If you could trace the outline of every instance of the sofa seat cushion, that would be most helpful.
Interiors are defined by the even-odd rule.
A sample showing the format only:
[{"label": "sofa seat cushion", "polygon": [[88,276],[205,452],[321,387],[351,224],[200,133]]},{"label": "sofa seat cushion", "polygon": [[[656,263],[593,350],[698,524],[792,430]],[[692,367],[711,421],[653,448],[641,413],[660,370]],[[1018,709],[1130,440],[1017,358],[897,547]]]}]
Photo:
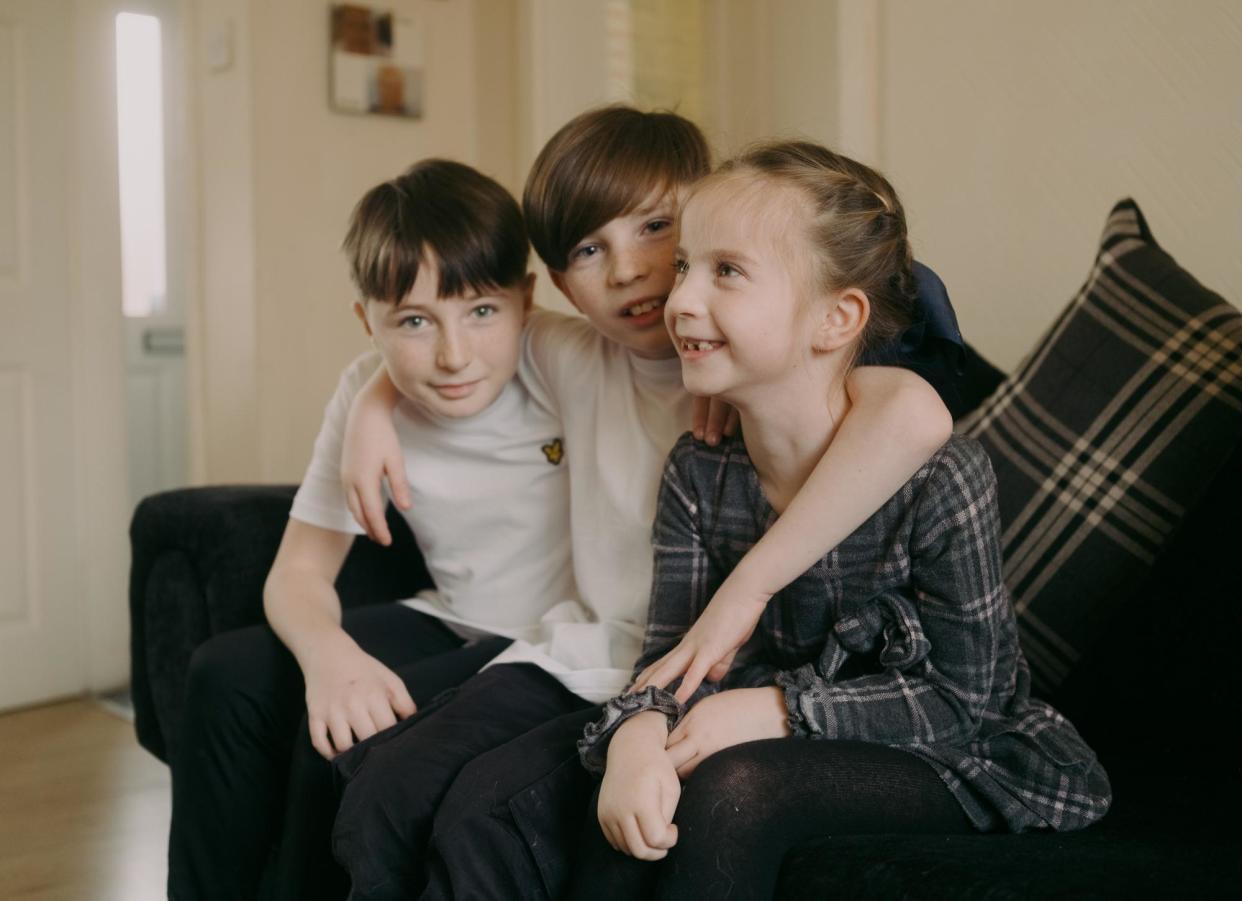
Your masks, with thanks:
[{"label": "sofa seat cushion", "polygon": [[1107,817],[1100,825],[1079,833],[1055,834],[936,836],[859,836],[824,838],[795,850],[786,858],[777,895],[782,901],[808,901],[828,898],[869,899],[943,899],[947,901],[996,901],[1039,898],[1110,899],[1164,897],[1206,898],[1231,896],[1242,877],[1242,863],[1236,838],[1179,834],[1174,828],[1161,835],[1128,834],[1107,828]]},{"label": "sofa seat cushion", "polygon": [[1067,308],[1015,371],[982,406],[957,426],[984,443],[998,478],[1005,574],[1037,691],[1046,696],[1062,683],[1146,576],[1186,514],[1196,503],[1242,439],[1242,313],[1198,282],[1157,245],[1136,203],[1125,199],[1109,215],[1091,275]]}]

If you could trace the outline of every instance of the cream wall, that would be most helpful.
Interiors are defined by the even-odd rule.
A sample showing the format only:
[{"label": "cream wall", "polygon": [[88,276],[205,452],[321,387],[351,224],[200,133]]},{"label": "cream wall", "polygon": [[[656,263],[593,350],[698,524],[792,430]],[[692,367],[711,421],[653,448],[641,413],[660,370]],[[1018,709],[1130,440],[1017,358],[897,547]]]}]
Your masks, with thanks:
[{"label": "cream wall", "polygon": [[[476,164],[514,190],[519,187],[515,159],[516,56],[509,39],[518,15],[513,0],[396,0],[388,5],[420,18],[426,41],[425,117],[419,121],[336,114],[328,108],[328,3],[303,0],[199,0],[194,4],[197,51],[195,60],[201,247],[200,295],[196,310],[197,337],[190,349],[196,419],[196,481],[297,481],[302,474],[326,402],[345,363],[367,346],[349,307],[354,296],[339,246],[350,210],[365,190],[422,157],[440,154]],[[210,68],[207,47],[226,32],[233,36],[233,63],[223,71]]]},{"label": "cream wall", "polygon": [[[969,339],[1000,366],[1012,368],[1087,276],[1097,238],[1111,204],[1125,195],[1138,200],[1158,241],[1206,285],[1242,305],[1242,6],[1235,2],[1132,0],[1044,0],[885,0],[876,6],[878,22],[854,23],[861,31],[878,24],[877,160],[894,181],[909,212],[916,252],[945,276]],[[845,128],[865,134],[869,128],[856,113]]]}]

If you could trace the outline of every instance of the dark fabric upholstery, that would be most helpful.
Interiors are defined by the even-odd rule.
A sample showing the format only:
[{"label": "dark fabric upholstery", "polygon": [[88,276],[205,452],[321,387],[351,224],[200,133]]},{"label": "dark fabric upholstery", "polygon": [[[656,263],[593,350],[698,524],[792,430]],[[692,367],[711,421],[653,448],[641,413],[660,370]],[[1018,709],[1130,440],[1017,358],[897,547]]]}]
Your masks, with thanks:
[{"label": "dark fabric upholstery", "polygon": [[[262,588],[281,538],[296,486],[224,486],[169,491],[143,499],[136,510],[130,528],[132,555],[130,582],[131,680],[137,732],[140,744],[165,761],[174,751],[187,669],[193,649],[211,635],[263,621]],[[345,607],[409,597],[431,583],[405,521],[390,510],[389,523],[394,545],[384,549],[365,539],[356,541],[336,583]]]},{"label": "dark fabric upholstery", "polygon": [[1059,899],[1226,898],[1235,891],[1242,873],[1237,841],[1223,835],[1206,838],[1180,836],[1175,824],[1163,824],[1161,830],[1142,835],[1110,831],[1107,820],[1084,833],[956,836],[859,836],[822,839],[787,856],[777,894],[781,901],[822,901],[826,899],[919,899],[923,901],[1023,901],[1030,899]]},{"label": "dark fabric upholstery", "polygon": [[1199,283],[1158,246],[1135,202],[1118,202],[1107,220],[1093,269],[1079,293],[1019,367],[959,428],[982,442],[991,457],[999,486],[1005,580],[1017,611],[1022,640],[1037,690],[1048,692],[1070,674],[1087,648],[1103,634],[1113,613],[1130,601],[1172,534],[1242,439],[1242,313]]}]

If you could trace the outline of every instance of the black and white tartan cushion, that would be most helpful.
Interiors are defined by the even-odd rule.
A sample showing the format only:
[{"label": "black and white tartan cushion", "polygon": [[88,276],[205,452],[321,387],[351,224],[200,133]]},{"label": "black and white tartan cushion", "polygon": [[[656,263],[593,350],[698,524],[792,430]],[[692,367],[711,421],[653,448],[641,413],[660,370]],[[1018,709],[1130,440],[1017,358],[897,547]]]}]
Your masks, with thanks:
[{"label": "black and white tartan cushion", "polygon": [[1218,295],[1203,287],[1156,244],[1137,205],[1129,198],[1117,204],[1108,219],[1091,276],[1036,348],[980,408],[958,423],[958,430],[981,440],[990,455],[998,478],[1005,576],[1017,611],[1022,643],[1038,690],[1046,694],[1060,684],[1150,569],[1168,539],[1242,439],[1242,314]]}]

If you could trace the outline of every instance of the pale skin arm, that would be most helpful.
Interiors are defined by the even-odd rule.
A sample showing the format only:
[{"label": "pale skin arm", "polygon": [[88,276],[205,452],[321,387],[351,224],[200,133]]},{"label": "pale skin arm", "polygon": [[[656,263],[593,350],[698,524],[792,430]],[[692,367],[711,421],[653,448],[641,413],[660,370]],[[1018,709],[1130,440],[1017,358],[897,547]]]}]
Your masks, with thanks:
[{"label": "pale skin arm", "polygon": [[264,610],[271,628],[294,655],[304,675],[309,729],[313,746],[326,760],[415,712],[415,705],[401,679],[381,662],[364,652],[341,627],[341,604],[333,584],[354,540],[354,535],[321,528],[291,519],[288,523],[275,560],[264,587]]},{"label": "pale skin arm", "polygon": [[635,692],[651,684],[662,688],[684,674],[675,697],[684,704],[705,678],[716,681],[724,677],[738,649],[750,638],[770,597],[797,578],[874,514],[952,434],[952,418],[932,386],[908,370],[886,367],[860,367],[850,374],[846,386],[852,405],[825,454],[773,526],[732,571],[700,617],[674,649],[642,672],[634,685]]},{"label": "pale skin arm", "polygon": [[665,714],[648,710],[635,716],[618,728],[609,745],[604,779],[600,788],[597,811],[599,824],[606,839],[614,849],[642,860],[660,860],[677,841],[677,829],[672,821],[680,795],[680,781],[665,749],[669,734]]},{"label": "pale skin arm", "polygon": [[404,465],[404,458],[391,416],[401,398],[385,367],[380,366],[354,399],[345,425],[340,468],[348,508],[355,519],[373,541],[385,546],[391,545],[391,535],[386,523],[382,479],[387,477],[393,501],[400,510],[411,507],[410,493]]}]

